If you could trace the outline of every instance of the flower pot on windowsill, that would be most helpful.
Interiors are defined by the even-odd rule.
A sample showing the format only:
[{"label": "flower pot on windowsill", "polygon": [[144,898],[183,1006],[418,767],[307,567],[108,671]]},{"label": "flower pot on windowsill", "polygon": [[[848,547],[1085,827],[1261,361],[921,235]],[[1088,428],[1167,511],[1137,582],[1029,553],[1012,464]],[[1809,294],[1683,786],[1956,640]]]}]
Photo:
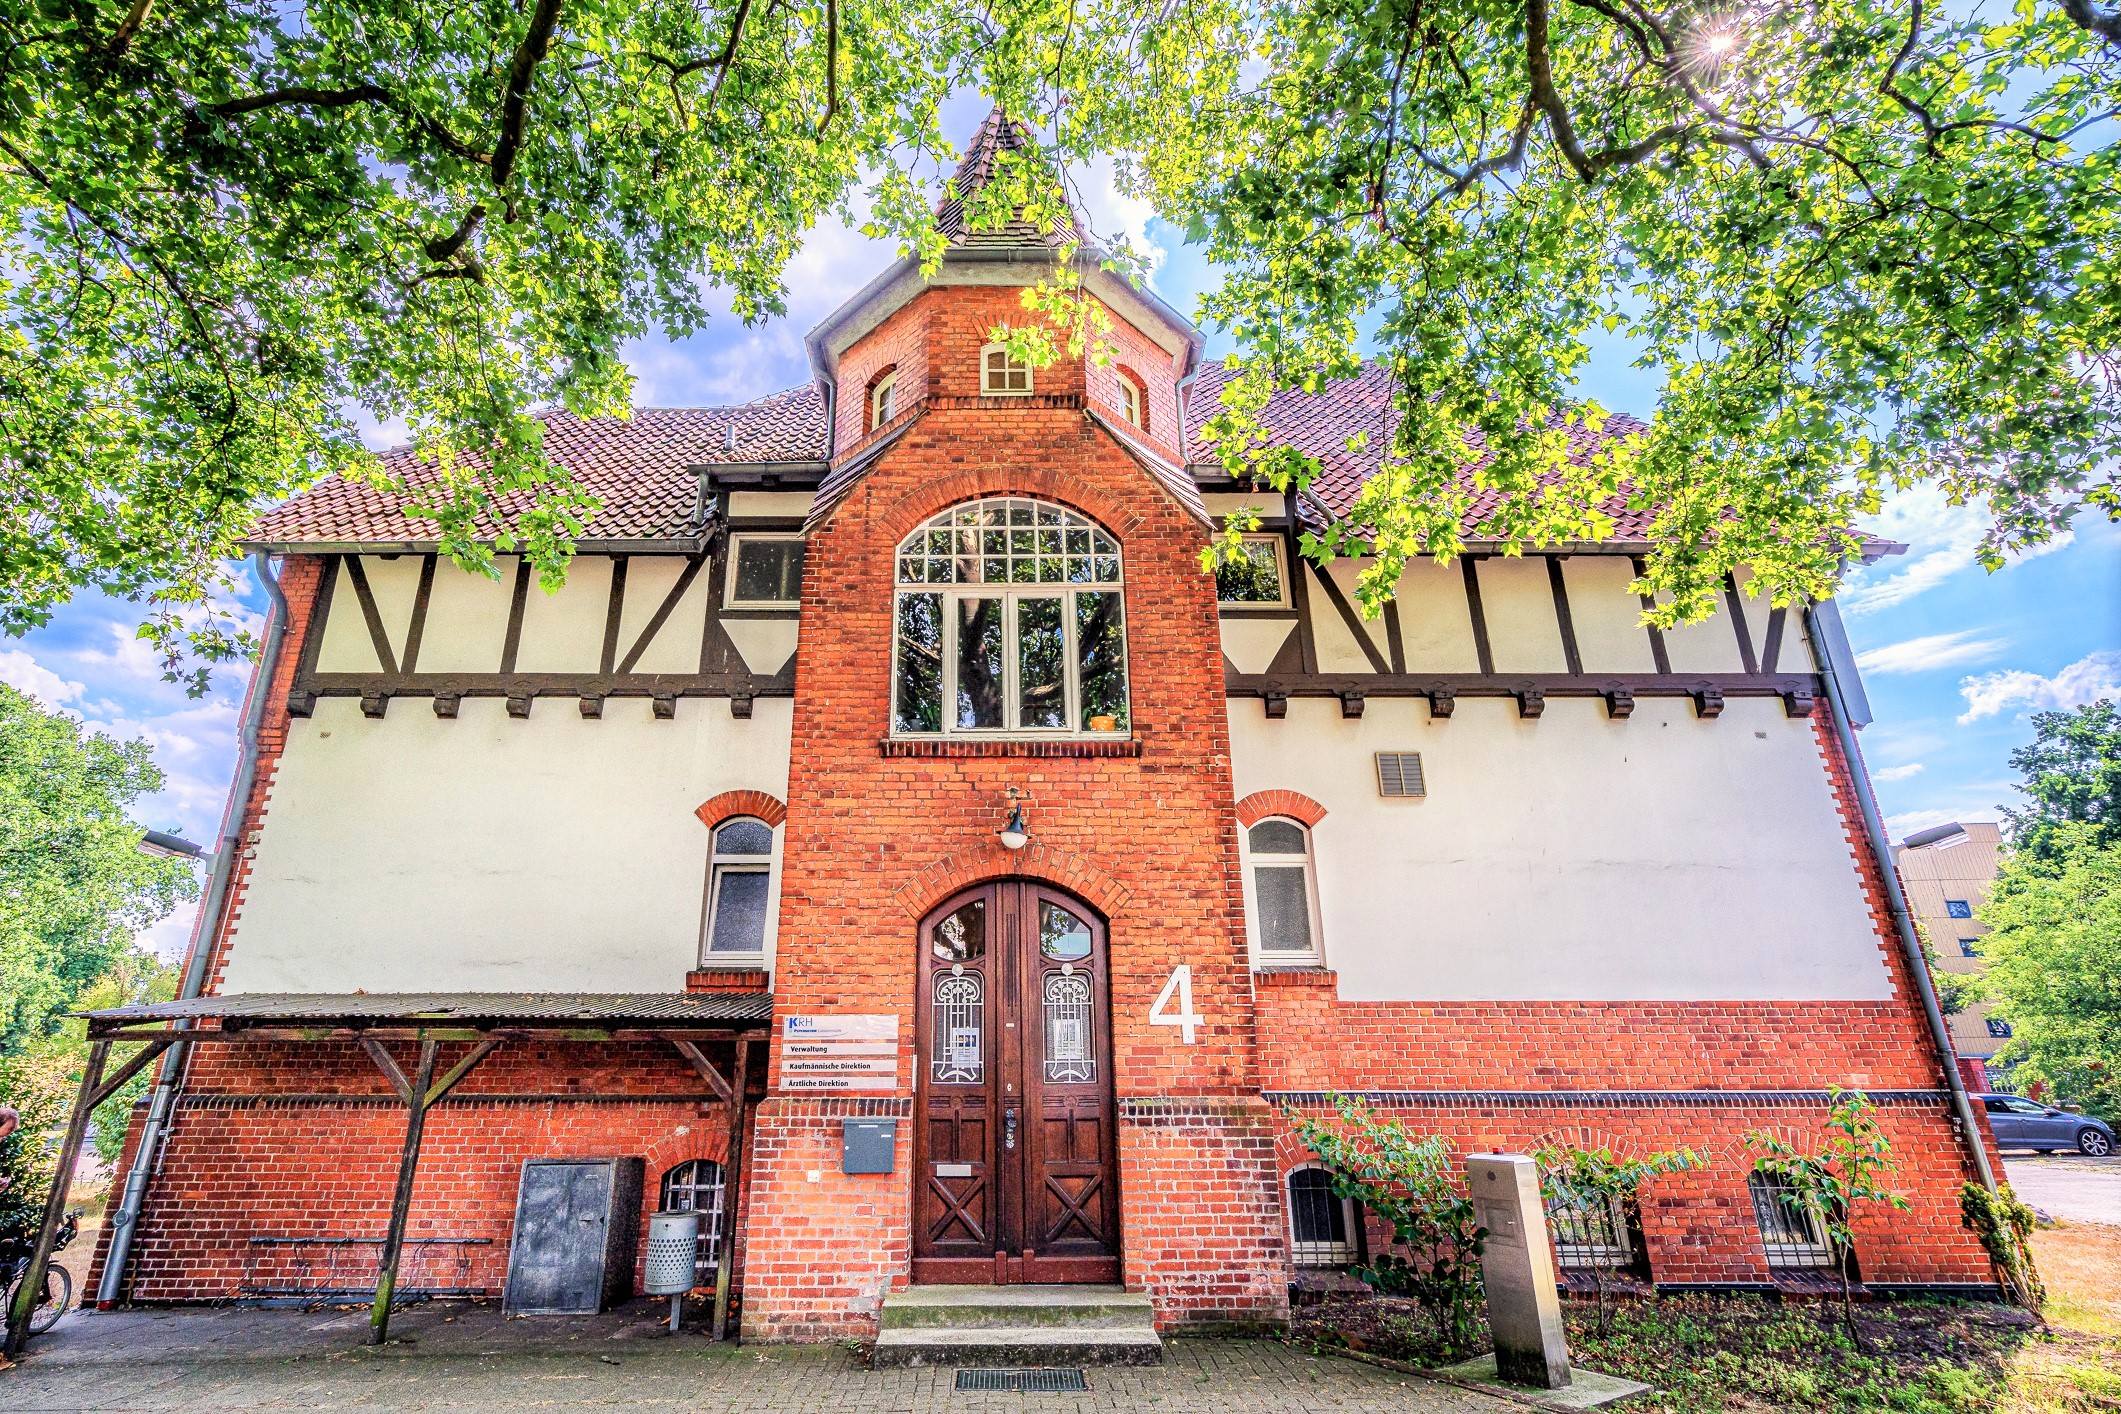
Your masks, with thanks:
[{"label": "flower pot on windowsill", "polygon": [[1114,732],[1118,730],[1118,725],[1116,717],[1101,715],[1089,717],[1087,726],[1090,731],[1097,732]]}]

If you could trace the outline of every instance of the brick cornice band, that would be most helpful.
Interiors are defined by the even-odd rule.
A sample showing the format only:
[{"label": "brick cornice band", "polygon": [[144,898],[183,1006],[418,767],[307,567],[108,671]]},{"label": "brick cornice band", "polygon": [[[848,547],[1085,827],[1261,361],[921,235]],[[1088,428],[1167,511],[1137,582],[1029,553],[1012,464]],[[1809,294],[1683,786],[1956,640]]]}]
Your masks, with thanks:
[{"label": "brick cornice band", "polygon": [[739,790],[720,793],[698,806],[695,813],[708,828],[712,829],[724,821],[737,816],[753,816],[762,820],[770,827],[777,827],[784,823],[787,813],[785,803],[770,794],[752,790]]},{"label": "brick cornice band", "polygon": [[1236,811],[1240,824],[1248,828],[1266,818],[1279,816],[1295,819],[1308,828],[1316,826],[1328,813],[1324,807],[1307,796],[1291,790],[1271,789],[1252,793],[1237,802]]}]

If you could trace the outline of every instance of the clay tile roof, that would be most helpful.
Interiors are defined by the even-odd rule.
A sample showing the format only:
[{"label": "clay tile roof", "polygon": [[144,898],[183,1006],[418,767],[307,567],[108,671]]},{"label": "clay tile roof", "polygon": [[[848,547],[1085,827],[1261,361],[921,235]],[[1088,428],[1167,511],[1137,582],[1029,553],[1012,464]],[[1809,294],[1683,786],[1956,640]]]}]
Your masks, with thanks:
[{"label": "clay tile roof", "polygon": [[[699,481],[690,468],[703,463],[757,463],[819,459],[825,455],[827,427],[824,399],[814,386],[805,385],[734,408],[637,408],[632,418],[579,418],[559,410],[542,414],[547,452],[603,502],[581,538],[586,541],[660,540],[689,536]],[[335,476],[263,514],[246,540],[255,545],[434,541],[440,532],[434,521],[407,516],[410,497]],[[481,537],[496,534],[532,504],[531,492],[505,497],[479,527]],[[417,487],[433,477],[408,447],[383,453],[385,465]],[[735,450],[729,450],[728,430],[736,428]]]},{"label": "clay tile roof", "polygon": [[[1286,390],[1275,393],[1264,414],[1277,445],[1288,445],[1317,459],[1321,470],[1309,489],[1321,509],[1334,516],[1348,513],[1364,483],[1376,473],[1393,430],[1390,374],[1381,364],[1367,363],[1356,377],[1331,383],[1318,395]],[[1205,457],[1199,430],[1220,407],[1220,392],[1230,372],[1224,363],[1205,364],[1192,384],[1186,406],[1185,437],[1195,459]],[[1612,440],[1649,430],[1645,424],[1624,414],[1612,416],[1598,433],[1579,425],[1569,428],[1571,460],[1583,463]],[[1628,509],[1623,496],[1614,496],[1602,508],[1616,522],[1609,539],[1623,541],[1647,539],[1653,512]],[[1495,491],[1478,493],[1461,525],[1470,540],[1501,497]],[[1488,459],[1483,447],[1465,470],[1468,476]],[[1359,432],[1368,436],[1359,451],[1348,450],[1349,440]]]},{"label": "clay tile roof", "polygon": [[1013,220],[998,229],[970,230],[967,213],[977,194],[995,174],[1002,152],[1036,154],[1036,145],[1024,124],[1006,118],[999,107],[992,110],[975,134],[953,178],[957,195],[941,201],[936,212],[936,226],[954,249],[1015,249],[1056,247],[1079,238],[1079,225],[1073,218],[1073,204],[1069,203],[1070,216],[1049,233],[1041,230],[1031,221]]}]

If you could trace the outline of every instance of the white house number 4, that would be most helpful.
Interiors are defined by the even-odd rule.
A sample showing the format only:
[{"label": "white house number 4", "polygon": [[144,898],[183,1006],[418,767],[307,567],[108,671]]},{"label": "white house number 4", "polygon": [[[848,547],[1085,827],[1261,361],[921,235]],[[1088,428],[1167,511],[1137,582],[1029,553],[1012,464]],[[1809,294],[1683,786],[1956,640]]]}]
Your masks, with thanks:
[{"label": "white house number 4", "polygon": [[[1196,1027],[1205,1024],[1205,1018],[1195,1012],[1190,967],[1182,965],[1175,968],[1151,1007],[1149,1019],[1153,1025],[1181,1027],[1183,1043],[1194,1044],[1196,1040]],[[1169,1010],[1175,994],[1178,1011]]]}]

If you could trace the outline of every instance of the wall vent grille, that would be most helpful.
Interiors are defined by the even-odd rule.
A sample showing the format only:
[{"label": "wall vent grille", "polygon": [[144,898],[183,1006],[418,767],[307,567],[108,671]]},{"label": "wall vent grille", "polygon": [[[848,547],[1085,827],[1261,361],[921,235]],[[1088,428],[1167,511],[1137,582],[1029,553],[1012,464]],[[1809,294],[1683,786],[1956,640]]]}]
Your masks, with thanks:
[{"label": "wall vent grille", "polygon": [[1380,752],[1375,755],[1380,795],[1388,797],[1420,797],[1426,794],[1425,783],[1420,754],[1412,752]]}]

